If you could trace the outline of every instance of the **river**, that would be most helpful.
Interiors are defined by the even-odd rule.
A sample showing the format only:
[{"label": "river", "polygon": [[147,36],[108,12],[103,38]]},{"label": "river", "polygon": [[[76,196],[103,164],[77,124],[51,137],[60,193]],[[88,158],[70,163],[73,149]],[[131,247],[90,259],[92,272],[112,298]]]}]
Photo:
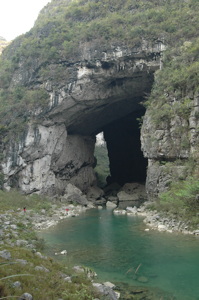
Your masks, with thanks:
[{"label": "river", "polygon": [[99,281],[107,281],[127,283],[134,286],[142,286],[159,288],[173,295],[178,300],[194,300],[199,299],[199,238],[193,236],[171,233],[159,232],[152,230],[145,232],[145,227],[141,217],[135,217],[124,215],[114,215],[111,209],[92,209],[87,211],[78,217],[73,218],[69,218],[61,222],[55,227],[43,231],[39,234],[45,239],[47,245],[46,252],[52,256],[57,252],[67,249],[68,254],[58,258],[70,261],[70,263],[78,264],[90,267],[98,274]]}]

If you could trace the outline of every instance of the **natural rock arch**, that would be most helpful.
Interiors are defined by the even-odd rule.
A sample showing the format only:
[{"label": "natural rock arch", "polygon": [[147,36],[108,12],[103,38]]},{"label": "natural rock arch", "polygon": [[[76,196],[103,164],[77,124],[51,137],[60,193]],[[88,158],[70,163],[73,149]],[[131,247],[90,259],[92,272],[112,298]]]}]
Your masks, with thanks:
[{"label": "natural rock arch", "polygon": [[[2,169],[5,176],[5,188],[16,187],[27,193],[63,194],[67,183],[72,183],[84,191],[97,182],[93,171],[95,135],[103,130],[108,146],[112,180],[122,184],[128,181],[144,181],[146,174],[146,161],[143,157],[140,148],[140,136],[137,119],[144,115],[144,109],[141,103],[150,92],[153,82],[154,71],[161,67],[161,54],[164,47],[161,41],[150,45],[145,43],[138,49],[129,49],[125,47],[114,47],[105,53],[96,50],[90,51],[90,58],[83,55],[89,51],[82,51],[81,60],[69,65],[62,61],[62,65],[67,69],[67,73],[73,74],[72,78],[63,78],[58,83],[49,79],[42,84],[50,96],[49,108],[45,114],[39,116],[37,123],[29,121],[27,131],[20,141],[12,143],[6,150],[6,160],[2,165]],[[13,75],[15,83],[20,84],[20,80],[24,83],[27,78],[23,67]],[[40,82],[41,78],[28,75],[32,82]],[[52,63],[51,68],[55,67]]]}]

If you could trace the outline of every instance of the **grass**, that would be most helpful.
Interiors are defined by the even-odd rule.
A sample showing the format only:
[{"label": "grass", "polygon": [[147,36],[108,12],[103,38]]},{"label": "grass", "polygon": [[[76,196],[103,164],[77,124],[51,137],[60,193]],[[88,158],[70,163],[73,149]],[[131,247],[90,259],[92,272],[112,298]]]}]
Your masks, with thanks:
[{"label": "grass", "polygon": [[[93,289],[91,282],[87,277],[86,272],[82,274],[76,274],[69,262],[60,264],[51,258],[41,258],[36,255],[34,251],[41,251],[45,245],[44,241],[38,237],[32,226],[32,219],[28,217],[31,213],[36,214],[42,210],[40,209],[45,209],[48,215],[51,211],[53,200],[36,195],[26,196],[14,190],[9,191],[11,192],[0,191],[0,199],[1,215],[6,221],[10,220],[12,225],[16,225],[16,229],[11,229],[11,227],[3,227],[4,235],[1,237],[4,244],[0,245],[0,251],[5,250],[9,251],[11,255],[11,260],[6,260],[0,257],[0,299],[17,299],[24,293],[30,293],[34,299],[46,300],[46,299],[81,300],[87,300],[96,298],[98,296]],[[34,250],[28,249],[23,244],[20,248],[14,243],[18,240],[24,240],[34,245]],[[49,272],[35,270],[35,266],[41,266],[49,270]],[[63,280],[63,275],[72,277],[72,283]],[[15,281],[20,281],[21,285],[18,289],[12,285]],[[17,259],[27,260],[27,264],[21,264]],[[27,212],[23,214],[23,207],[27,207]],[[5,220],[1,219],[2,224]]]},{"label": "grass", "polygon": [[15,190],[12,190],[8,192],[0,190],[0,202],[1,212],[5,212],[9,210],[15,210],[19,209],[23,210],[24,206],[28,209],[35,210],[33,211],[40,212],[42,208],[43,209],[50,210],[52,203],[52,201],[48,198],[34,194],[30,196],[24,195],[19,192]]},{"label": "grass", "polygon": [[199,225],[199,184],[198,177],[190,177],[186,179],[188,180],[183,180],[171,183],[169,190],[164,192],[160,194],[157,203],[153,204],[152,208],[172,216],[176,219],[183,221],[187,223],[190,229],[196,229]]},{"label": "grass", "polygon": [[[46,300],[62,298],[63,300],[72,299],[82,300],[93,299],[97,297],[92,288],[91,281],[86,278],[86,275],[82,274],[80,276],[76,275],[75,278],[79,277],[79,280],[75,280],[70,283],[63,280],[63,274],[68,275],[73,275],[74,273],[71,268],[63,264],[56,262],[50,258],[43,260],[29,250],[16,247],[5,246],[7,251],[11,252],[12,262],[4,265],[4,260],[0,257],[0,299],[4,297],[12,296],[11,299],[21,296],[24,293],[30,293],[34,299]],[[39,271],[35,270],[35,266],[42,266],[49,270],[49,272]],[[19,280],[21,284],[20,288],[14,288],[13,283]],[[27,264],[22,264],[16,260],[19,259],[27,260]],[[1,245],[0,251],[4,249],[5,247]],[[16,273],[16,276],[11,276]],[[4,277],[8,278],[3,279]]]}]

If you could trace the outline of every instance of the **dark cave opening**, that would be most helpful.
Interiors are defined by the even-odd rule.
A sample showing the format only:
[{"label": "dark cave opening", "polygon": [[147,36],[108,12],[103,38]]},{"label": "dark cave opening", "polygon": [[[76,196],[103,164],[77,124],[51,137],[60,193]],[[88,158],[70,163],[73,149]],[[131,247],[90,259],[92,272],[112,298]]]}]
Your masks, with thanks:
[{"label": "dark cave opening", "polygon": [[110,123],[103,128],[104,136],[107,145],[109,161],[110,174],[107,178],[107,184],[117,183],[121,186],[128,182],[134,182],[145,183],[146,177],[147,159],[145,159],[141,150],[140,131],[140,124],[139,119],[144,115],[144,111],[145,110],[141,109]]}]

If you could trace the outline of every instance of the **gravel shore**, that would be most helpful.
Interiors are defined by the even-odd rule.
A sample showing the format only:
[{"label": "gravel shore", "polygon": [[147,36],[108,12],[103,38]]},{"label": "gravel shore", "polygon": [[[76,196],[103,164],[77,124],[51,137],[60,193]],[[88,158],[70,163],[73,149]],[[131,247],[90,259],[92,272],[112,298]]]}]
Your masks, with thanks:
[{"label": "gravel shore", "polygon": [[198,236],[199,234],[199,228],[194,230],[190,230],[189,228],[189,224],[183,221],[179,220],[172,215],[167,214],[162,212],[158,212],[157,210],[151,210],[148,208],[148,204],[147,202],[139,208],[133,207],[128,207],[124,210],[118,209],[116,208],[114,211],[115,214],[120,214],[135,215],[144,217],[143,221],[146,225],[146,227],[145,231],[153,230],[157,230],[163,232],[175,233],[190,234]]}]

